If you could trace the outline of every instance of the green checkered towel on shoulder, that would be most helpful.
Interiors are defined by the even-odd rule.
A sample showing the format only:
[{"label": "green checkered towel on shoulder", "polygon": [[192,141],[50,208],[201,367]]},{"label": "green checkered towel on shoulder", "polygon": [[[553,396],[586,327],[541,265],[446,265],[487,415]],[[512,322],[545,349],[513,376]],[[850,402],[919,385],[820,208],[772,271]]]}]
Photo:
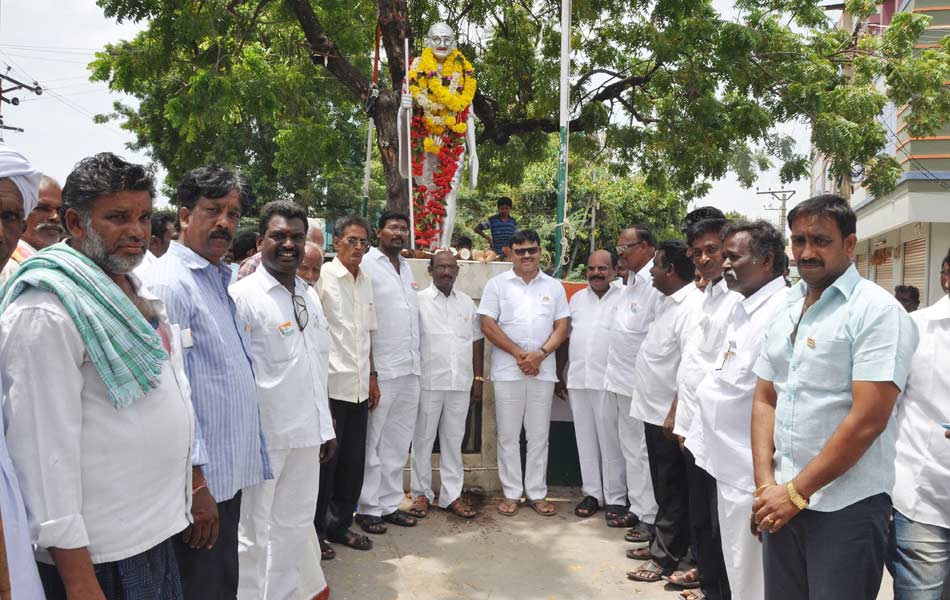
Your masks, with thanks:
[{"label": "green checkered towel on shoulder", "polygon": [[77,328],[89,356],[107,389],[115,409],[125,408],[157,387],[163,363],[168,358],[159,335],[118,285],[89,258],[63,242],[43,249],[22,263],[5,285],[0,314],[23,292],[31,286],[53,293],[59,298]]}]

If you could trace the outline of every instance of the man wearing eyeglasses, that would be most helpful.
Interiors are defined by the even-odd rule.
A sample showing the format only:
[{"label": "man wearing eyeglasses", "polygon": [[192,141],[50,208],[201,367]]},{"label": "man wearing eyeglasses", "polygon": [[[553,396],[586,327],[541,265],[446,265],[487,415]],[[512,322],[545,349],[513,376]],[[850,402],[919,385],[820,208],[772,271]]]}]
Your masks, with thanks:
[{"label": "man wearing eyeglasses", "polygon": [[[563,284],[540,271],[540,238],[533,230],[516,232],[510,241],[514,258],[512,270],[496,276],[486,284],[478,311],[484,336],[496,347],[491,358],[491,377],[494,388],[498,437],[498,470],[505,497],[496,509],[504,516],[517,514],[523,492],[527,497],[529,506],[542,516],[551,516],[557,513],[555,505],[547,500],[546,472],[547,468],[551,405],[557,377],[554,353],[567,337],[570,313]],[[523,426],[527,436],[527,458],[523,480],[520,456],[520,433]]]},{"label": "man wearing eyeglasses", "polygon": [[328,322],[332,343],[327,380],[330,410],[334,422],[337,444],[337,453],[321,468],[317,507],[314,523],[319,539],[323,561],[332,559],[336,554],[327,542],[340,543],[359,550],[370,550],[373,541],[350,530],[353,520],[353,509],[356,505],[362,488],[366,438],[369,409],[379,401],[378,385],[370,379],[371,363],[371,331],[377,327],[372,282],[360,267],[369,244],[370,225],[357,215],[339,218],[335,224],[333,243],[336,254],[333,261],[324,266],[316,286]]},{"label": "man wearing eyeglasses", "polygon": [[374,302],[377,313],[377,327],[372,336],[372,362],[371,381],[378,383],[380,398],[378,406],[371,408],[367,433],[365,470],[356,521],[367,533],[382,534],[386,532],[386,523],[407,527],[416,525],[416,518],[398,508],[404,495],[403,470],[408,458],[419,405],[421,364],[420,357],[419,312],[417,297],[418,288],[407,260],[400,255],[409,240],[409,218],[399,212],[386,212],[380,217],[376,233],[380,247],[370,249],[361,266],[372,282]]},{"label": "man wearing eyeglasses", "polygon": [[331,343],[327,323],[317,299],[296,272],[303,258],[308,225],[305,210],[291,201],[275,201],[262,207],[259,228],[262,267],[229,288],[241,320],[247,325],[248,348],[255,372],[264,435],[267,443],[274,478],[244,489],[240,523],[246,546],[240,555],[239,598],[263,598],[265,590],[268,597],[290,598],[299,585],[300,562],[317,502],[320,463],[326,463],[337,446],[328,404],[324,359]]}]

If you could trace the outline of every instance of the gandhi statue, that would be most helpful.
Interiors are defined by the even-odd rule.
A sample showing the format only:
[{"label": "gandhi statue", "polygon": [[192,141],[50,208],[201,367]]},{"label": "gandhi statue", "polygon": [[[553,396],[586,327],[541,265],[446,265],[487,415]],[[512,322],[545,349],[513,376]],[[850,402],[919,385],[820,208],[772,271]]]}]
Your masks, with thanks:
[{"label": "gandhi statue", "polygon": [[[451,182],[451,190],[444,198],[446,213],[443,220],[438,246],[447,248],[451,245],[454,223],[457,213],[457,198],[461,177],[463,161],[467,151],[469,158],[470,185],[474,189],[477,183],[479,165],[476,148],[474,115],[469,105],[467,115],[464,147],[458,157],[458,167]],[[408,164],[407,149],[410,142],[409,122],[414,111],[418,112],[423,110],[411,94],[407,84],[401,98],[401,109],[399,113],[399,162],[400,174],[404,177],[412,177],[412,170]],[[434,23],[429,29],[426,38],[427,47],[435,58],[439,75],[444,73],[443,69],[446,59],[456,51],[457,47],[455,33],[446,23]],[[438,155],[426,151],[423,155],[422,175],[413,177],[414,186],[424,185],[430,189],[433,183],[433,177],[440,165]],[[413,65],[418,65],[418,57]]]}]

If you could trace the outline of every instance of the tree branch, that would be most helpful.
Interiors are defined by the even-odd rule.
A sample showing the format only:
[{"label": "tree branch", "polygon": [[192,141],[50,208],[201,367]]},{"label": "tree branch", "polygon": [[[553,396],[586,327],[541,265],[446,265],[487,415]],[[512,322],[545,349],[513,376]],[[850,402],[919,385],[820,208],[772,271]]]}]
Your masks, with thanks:
[{"label": "tree branch", "polygon": [[391,81],[393,89],[400,89],[405,74],[404,40],[408,38],[411,52],[413,44],[412,32],[407,19],[408,9],[406,0],[378,0],[378,21],[381,31],[382,43],[386,52]]},{"label": "tree branch", "polygon": [[[492,141],[499,144],[506,144],[512,135],[534,132],[552,133],[559,130],[559,119],[535,118],[512,120],[498,119],[498,103],[478,92],[473,101],[473,110],[484,126],[480,139]],[[627,90],[633,87],[645,85],[662,65],[658,62],[647,74],[630,76],[606,86],[591,98],[589,102],[600,102],[616,100],[622,100],[621,96]],[[652,123],[656,120],[642,115],[626,102],[622,102],[637,120],[645,124]],[[569,121],[569,129],[573,132],[585,131],[586,127],[579,117]]]},{"label": "tree branch", "polygon": [[296,17],[310,47],[310,57],[315,64],[322,65],[352,93],[362,101],[366,100],[370,84],[368,78],[353,66],[342,54],[339,49],[327,36],[325,31],[319,22],[308,0],[285,0],[286,4]]}]

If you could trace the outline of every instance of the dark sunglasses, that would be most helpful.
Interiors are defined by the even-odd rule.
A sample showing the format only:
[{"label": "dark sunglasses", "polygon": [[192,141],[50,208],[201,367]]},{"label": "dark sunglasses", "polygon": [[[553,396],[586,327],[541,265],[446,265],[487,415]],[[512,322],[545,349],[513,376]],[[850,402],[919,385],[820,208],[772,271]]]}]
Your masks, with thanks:
[{"label": "dark sunglasses", "polygon": [[305,299],[299,295],[293,295],[292,298],[294,309],[294,315],[300,331],[304,330],[309,322],[309,314],[306,307]]},{"label": "dark sunglasses", "polygon": [[541,249],[537,246],[532,247],[514,249],[513,252],[518,256],[533,255],[537,254]]}]

